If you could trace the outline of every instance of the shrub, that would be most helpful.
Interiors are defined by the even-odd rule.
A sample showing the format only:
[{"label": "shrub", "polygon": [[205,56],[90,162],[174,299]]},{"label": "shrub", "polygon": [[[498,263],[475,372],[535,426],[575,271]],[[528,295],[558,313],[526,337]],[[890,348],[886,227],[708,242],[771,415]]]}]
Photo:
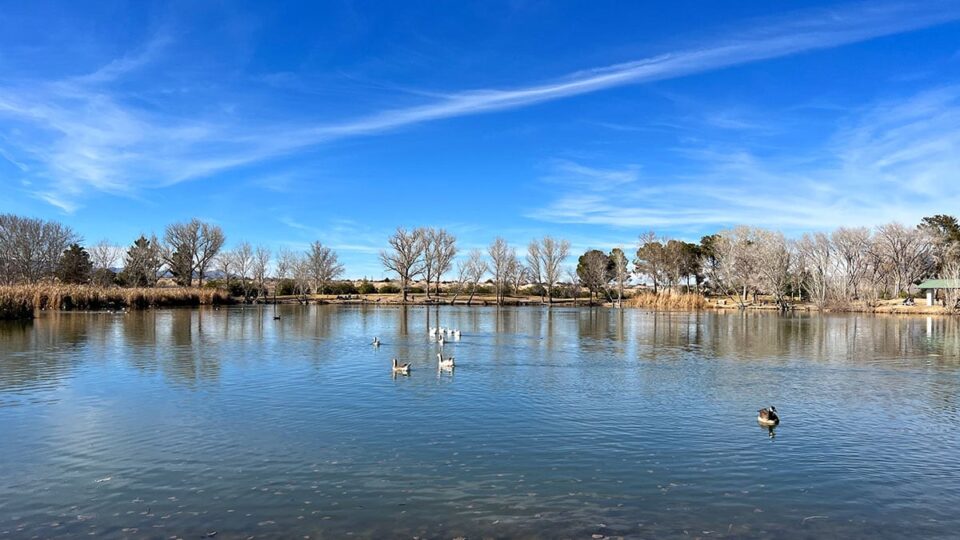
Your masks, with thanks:
[{"label": "shrub", "polygon": [[373,284],[366,280],[364,280],[358,288],[358,294],[373,294],[377,292],[376,288]]},{"label": "shrub", "polygon": [[386,284],[379,287],[378,292],[381,294],[393,294],[400,293],[401,289],[398,286],[390,284]]}]

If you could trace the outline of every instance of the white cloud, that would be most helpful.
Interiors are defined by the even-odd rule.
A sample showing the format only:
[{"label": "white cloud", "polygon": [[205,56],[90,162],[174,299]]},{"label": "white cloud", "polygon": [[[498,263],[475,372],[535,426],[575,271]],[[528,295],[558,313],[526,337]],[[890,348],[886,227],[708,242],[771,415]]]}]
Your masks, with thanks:
[{"label": "white cloud", "polygon": [[638,178],[610,193],[592,188],[585,182],[579,190],[560,194],[544,207],[530,211],[530,217],[548,222],[586,224],[628,228],[653,228],[668,229],[692,226],[722,226],[742,223],[778,227],[788,230],[822,229],[836,226],[874,224],[895,220],[912,223],[927,215],[952,211],[960,206],[960,193],[950,187],[960,181],[960,87],[948,87],[922,93],[901,101],[880,103],[852,115],[819,147],[795,151],[800,155],[760,157],[738,148],[688,150],[683,154],[693,169],[678,178],[645,180]]},{"label": "white cloud", "polygon": [[434,120],[515,108],[620,86],[672,78],[809,51],[829,48],[960,19],[960,8],[954,3],[927,2],[920,6],[870,3],[791,16],[789,20],[764,24],[762,28],[737,32],[735,38],[630,62],[580,71],[552,82],[510,89],[481,89],[449,94],[418,106],[387,110],[344,122],[313,125],[298,120],[292,126],[288,119],[255,120],[235,118],[231,115],[191,117],[156,109],[114,91],[115,82],[134,71],[143,70],[162,54],[171,41],[162,34],[150,41],[139,53],[121,58],[88,75],[54,82],[17,81],[0,83],[0,118],[8,118],[10,128],[21,130],[22,136],[3,138],[6,158],[20,165],[34,182],[36,196],[69,212],[89,189],[116,194],[128,194],[144,188],[159,187],[205,176],[346,137],[374,134]]}]

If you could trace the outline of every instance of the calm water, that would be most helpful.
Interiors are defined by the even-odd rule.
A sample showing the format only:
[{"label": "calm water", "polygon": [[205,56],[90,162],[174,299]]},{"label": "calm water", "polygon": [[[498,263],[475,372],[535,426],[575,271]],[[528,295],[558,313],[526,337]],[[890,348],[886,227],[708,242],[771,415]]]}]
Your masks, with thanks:
[{"label": "calm water", "polygon": [[[347,308],[285,306],[276,322],[270,309],[176,310],[125,314],[47,314],[30,324],[0,324],[0,538],[116,537],[195,538],[217,531],[217,538],[471,537],[590,538],[594,535],[631,537],[846,538],[955,537],[960,533],[960,325],[955,318],[826,317],[558,309]],[[463,338],[444,347],[458,361],[454,374],[436,372],[436,349],[425,329],[438,324],[462,329]],[[757,408],[774,403],[784,420],[773,436],[755,422]],[[389,365],[393,356],[413,363],[411,376],[393,378]],[[375,335],[384,342],[378,351],[368,344]]]}]

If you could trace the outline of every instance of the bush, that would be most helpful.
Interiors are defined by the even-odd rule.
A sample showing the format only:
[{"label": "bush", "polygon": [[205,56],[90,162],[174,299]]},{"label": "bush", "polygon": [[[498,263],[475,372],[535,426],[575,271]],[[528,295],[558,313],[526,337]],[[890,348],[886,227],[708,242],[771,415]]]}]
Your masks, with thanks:
[{"label": "bush", "polygon": [[332,282],[325,287],[325,293],[335,295],[348,295],[357,294],[358,290],[352,281],[340,281],[338,282]]},{"label": "bush", "polygon": [[393,294],[400,293],[401,289],[398,286],[390,284],[381,285],[378,291],[381,294]]},{"label": "bush", "polygon": [[358,288],[358,294],[373,294],[377,292],[376,288],[373,284],[366,280],[364,280]]},{"label": "bush", "polygon": [[412,286],[414,287],[408,287],[408,293],[413,294],[424,294],[426,290],[422,287],[416,286]]},{"label": "bush", "polygon": [[296,294],[296,288],[294,280],[290,279],[281,279],[275,284],[276,290],[276,294],[280,296],[287,296]]}]

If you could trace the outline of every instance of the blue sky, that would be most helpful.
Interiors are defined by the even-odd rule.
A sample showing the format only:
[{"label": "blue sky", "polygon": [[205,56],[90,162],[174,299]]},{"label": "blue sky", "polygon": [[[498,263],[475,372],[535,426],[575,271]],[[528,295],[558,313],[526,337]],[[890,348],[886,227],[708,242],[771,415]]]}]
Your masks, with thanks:
[{"label": "blue sky", "polygon": [[337,249],[351,276],[382,276],[375,256],[395,226],[443,225],[459,237],[462,249],[485,246],[499,233],[521,249],[531,237],[549,234],[569,238],[577,254],[588,248],[633,247],[639,233],[649,230],[690,240],[740,222],[798,232],[900,220],[910,224],[929,214],[960,211],[960,6],[959,1],[887,2],[557,2],[493,0],[481,2],[169,2],[1,2],[0,24],[0,211],[64,221],[91,243],[106,238],[120,245],[193,216],[221,224],[231,244],[236,241],[299,249],[316,239]]}]

